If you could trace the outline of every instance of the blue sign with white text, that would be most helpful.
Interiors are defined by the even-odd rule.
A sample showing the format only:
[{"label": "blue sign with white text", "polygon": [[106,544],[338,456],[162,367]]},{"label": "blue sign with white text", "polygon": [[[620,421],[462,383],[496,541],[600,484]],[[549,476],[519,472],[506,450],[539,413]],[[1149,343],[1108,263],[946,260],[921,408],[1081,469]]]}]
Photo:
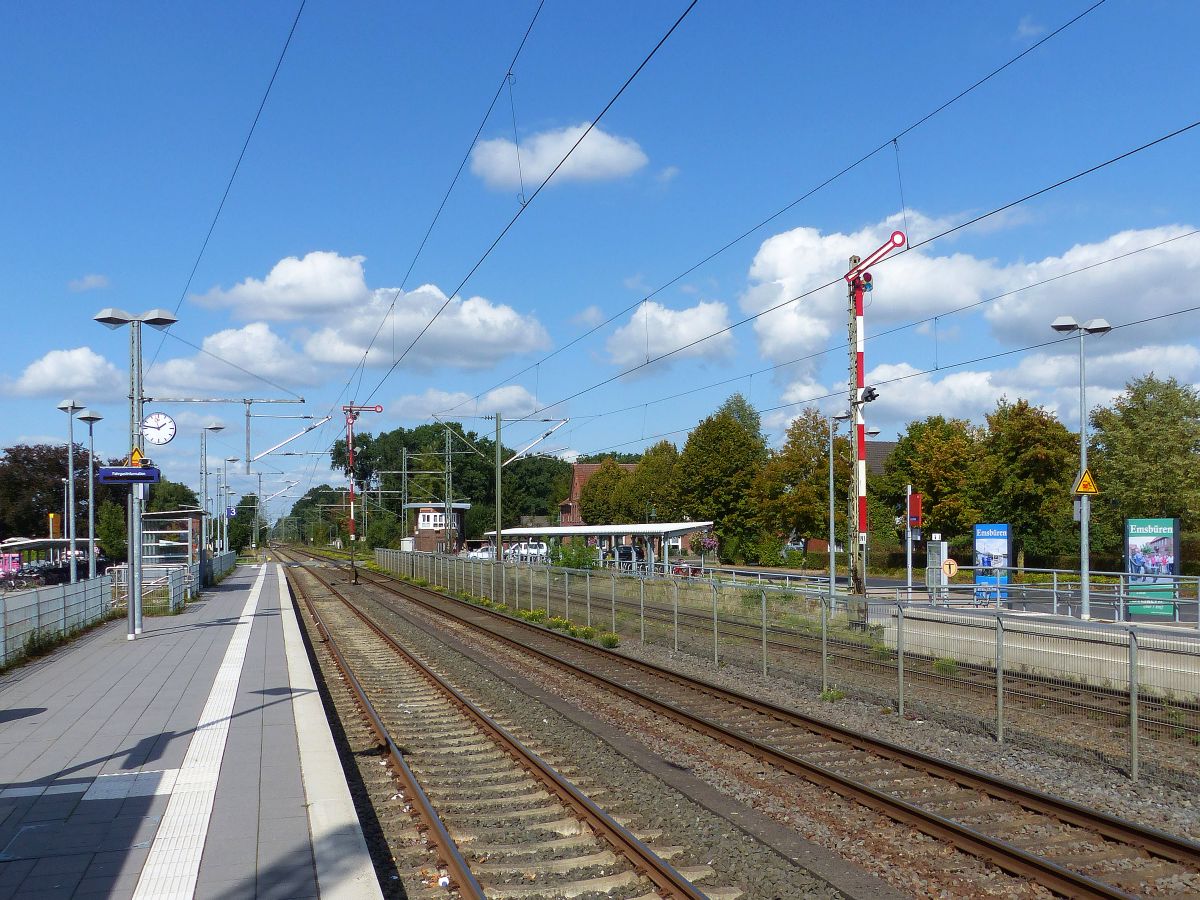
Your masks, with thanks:
[{"label": "blue sign with white text", "polygon": [[1011,529],[1008,523],[992,523],[990,524],[975,524],[974,529],[974,553],[975,595],[977,599],[988,600],[1007,599],[1007,591],[1001,588],[1009,583],[1009,562],[1011,554]]},{"label": "blue sign with white text", "polygon": [[235,518],[236,511],[234,507],[227,507],[226,514],[227,518],[231,519]]},{"label": "blue sign with white text", "polygon": [[146,466],[120,466],[118,467],[99,467],[98,472],[98,481],[102,484],[135,484],[158,483],[160,479],[160,470],[154,467]]}]

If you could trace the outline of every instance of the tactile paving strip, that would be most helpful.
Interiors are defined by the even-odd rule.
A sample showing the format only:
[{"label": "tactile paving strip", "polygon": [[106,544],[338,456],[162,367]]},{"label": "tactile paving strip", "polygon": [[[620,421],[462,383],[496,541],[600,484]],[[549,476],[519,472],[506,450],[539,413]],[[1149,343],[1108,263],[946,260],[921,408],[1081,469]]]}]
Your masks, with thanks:
[{"label": "tactile paving strip", "polygon": [[178,771],[170,798],[133,896],[145,900],[187,900],[193,896],[213,805],[232,712],[255,614],[268,566],[263,565],[246,601],[181,767]]}]

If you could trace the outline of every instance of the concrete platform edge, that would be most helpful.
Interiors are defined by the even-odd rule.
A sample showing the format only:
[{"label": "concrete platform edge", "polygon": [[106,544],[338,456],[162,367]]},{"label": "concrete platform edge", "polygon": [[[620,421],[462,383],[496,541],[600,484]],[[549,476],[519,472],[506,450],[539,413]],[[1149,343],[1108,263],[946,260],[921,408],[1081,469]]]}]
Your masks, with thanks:
[{"label": "concrete platform edge", "polygon": [[293,705],[318,885],[321,897],[336,900],[382,900],[382,895],[349,790],[308,658],[293,604],[293,599],[281,565],[269,563],[277,567],[286,657],[293,694]]}]

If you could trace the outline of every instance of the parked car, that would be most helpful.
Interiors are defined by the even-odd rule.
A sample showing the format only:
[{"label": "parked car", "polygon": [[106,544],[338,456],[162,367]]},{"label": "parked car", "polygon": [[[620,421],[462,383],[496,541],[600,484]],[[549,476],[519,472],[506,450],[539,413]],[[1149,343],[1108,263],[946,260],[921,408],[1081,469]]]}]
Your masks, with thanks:
[{"label": "parked car", "polygon": [[494,549],[492,545],[486,545],[469,550],[467,554],[467,559],[480,560],[491,560],[494,556]]}]

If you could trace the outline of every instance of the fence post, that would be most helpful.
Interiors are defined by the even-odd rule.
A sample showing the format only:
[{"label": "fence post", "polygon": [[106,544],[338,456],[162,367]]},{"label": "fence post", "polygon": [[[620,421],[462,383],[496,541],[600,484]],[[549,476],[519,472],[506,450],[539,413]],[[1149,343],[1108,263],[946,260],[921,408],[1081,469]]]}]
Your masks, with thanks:
[{"label": "fence post", "polygon": [[1130,771],[1132,780],[1139,780],[1138,736],[1139,715],[1138,710],[1139,696],[1138,673],[1138,646],[1135,628],[1130,627],[1128,634],[1129,660],[1130,741]]},{"label": "fence post", "polygon": [[678,582],[672,579],[673,597],[673,622],[674,644],[674,650],[677,654],[679,647],[678,639],[679,635],[679,620],[678,616],[679,610],[679,603]]},{"label": "fence post", "polygon": [[550,597],[551,587],[551,571],[549,566],[547,565],[545,569],[546,581],[546,606],[547,616],[549,616],[551,612],[551,601]]},{"label": "fence post", "polygon": [[615,572],[610,572],[611,584],[611,603],[612,625],[612,632],[617,634],[616,609],[616,576]]},{"label": "fence post", "polygon": [[586,609],[586,625],[591,628],[591,600],[590,577],[590,570],[585,572]]},{"label": "fence post", "polygon": [[714,640],[713,647],[713,654],[714,666],[719,666],[718,635],[718,588],[715,580],[711,582],[712,594],[713,626],[713,636]]},{"label": "fence post", "polygon": [[767,662],[767,612],[766,589],[761,587],[761,633],[762,655],[762,674],[764,678],[767,676],[768,660]]},{"label": "fence post", "polygon": [[828,690],[828,655],[827,651],[828,637],[828,618],[830,610],[828,598],[822,596],[821,601],[821,689],[823,694]]},{"label": "fence post", "polygon": [[1052,572],[1052,601],[1053,605],[1052,610],[1054,615],[1058,615],[1058,575],[1056,570]]},{"label": "fence post", "polygon": [[904,686],[904,610],[903,604],[897,603],[897,674],[898,696],[898,714],[902,717],[905,711],[904,706],[905,693]]},{"label": "fence post", "polygon": [[639,611],[640,621],[640,640],[643,645],[645,644],[645,577],[643,573],[639,577],[640,613]]},{"label": "fence post", "polygon": [[1005,632],[1002,615],[997,614],[996,619],[995,639],[996,645],[995,650],[997,730],[997,739],[999,743],[1004,743],[1004,648]]},{"label": "fence post", "polygon": [[8,606],[6,598],[0,597],[0,665],[6,664],[8,660],[8,648],[7,644],[8,622]]},{"label": "fence post", "polygon": [[569,583],[570,571],[564,571],[565,612],[564,617],[570,622],[570,587]]}]

